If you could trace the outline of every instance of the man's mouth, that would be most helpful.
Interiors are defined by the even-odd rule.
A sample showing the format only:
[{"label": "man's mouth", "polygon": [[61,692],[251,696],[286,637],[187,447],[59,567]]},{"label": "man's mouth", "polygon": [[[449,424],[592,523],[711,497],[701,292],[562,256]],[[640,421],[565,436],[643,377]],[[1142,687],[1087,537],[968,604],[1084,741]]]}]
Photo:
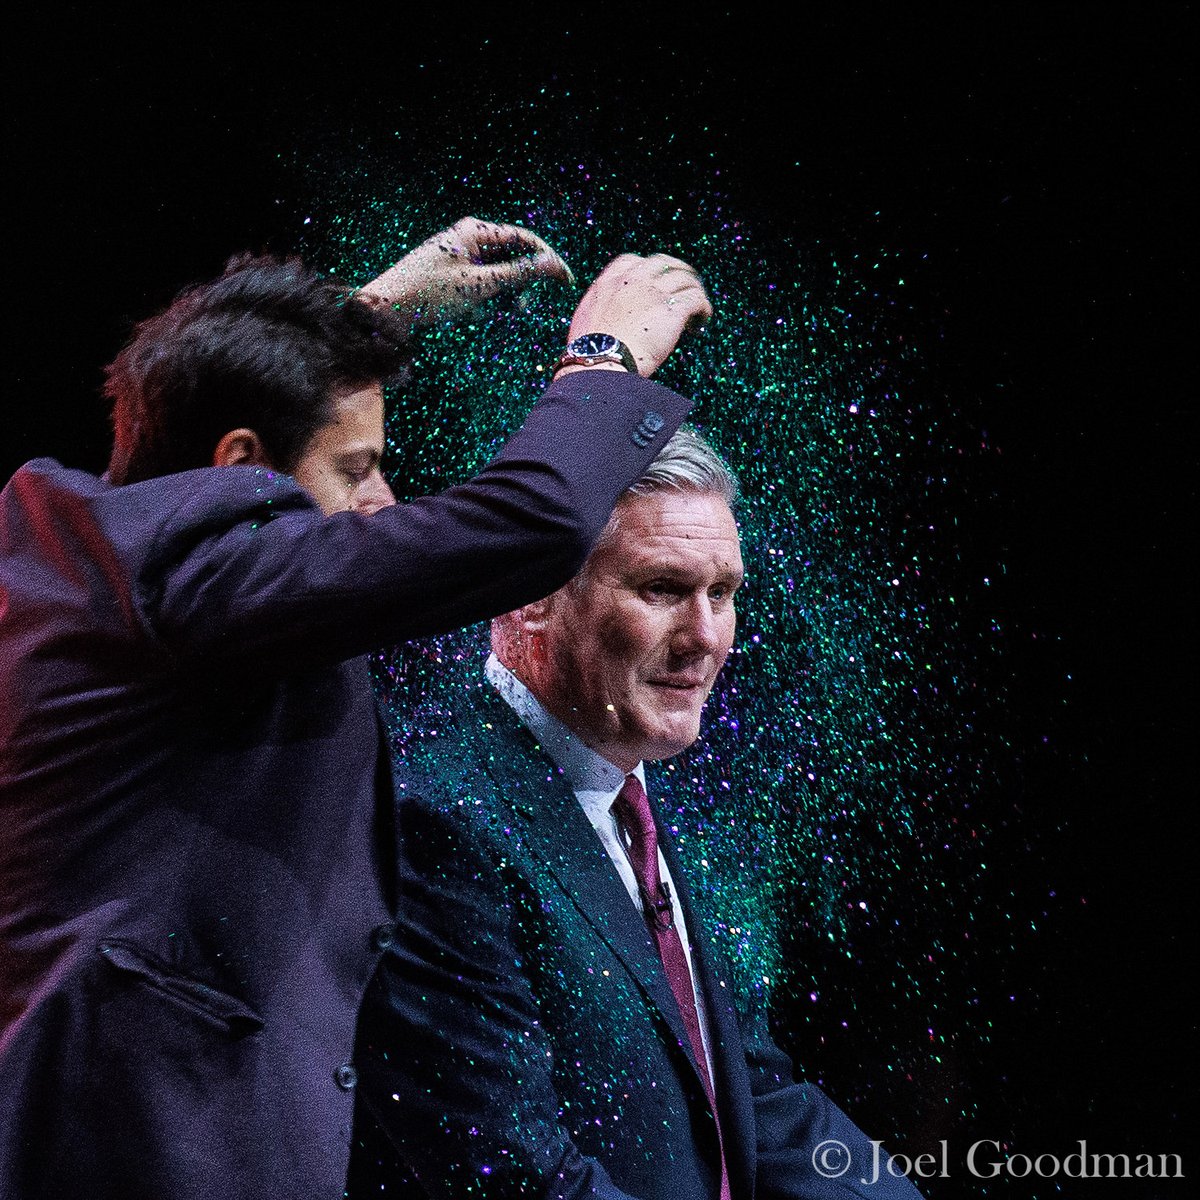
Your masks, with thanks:
[{"label": "man's mouth", "polygon": [[686,677],[684,678],[652,679],[648,681],[651,686],[665,688],[678,691],[687,691],[704,688],[707,684],[707,679]]}]

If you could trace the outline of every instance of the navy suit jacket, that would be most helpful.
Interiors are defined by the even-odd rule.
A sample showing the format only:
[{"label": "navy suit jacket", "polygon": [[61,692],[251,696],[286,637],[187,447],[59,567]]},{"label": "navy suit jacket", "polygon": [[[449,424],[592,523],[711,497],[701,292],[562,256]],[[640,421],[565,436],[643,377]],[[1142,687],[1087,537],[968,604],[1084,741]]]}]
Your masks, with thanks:
[{"label": "navy suit jacket", "polygon": [[347,513],[324,519],[291,478],[253,467],[198,470],[119,487],[44,459],[21,468],[0,496],[0,1193],[8,1200],[47,1196],[335,1200],[343,1194],[356,1078],[351,1057],[360,998],[391,935],[397,893],[391,776],[363,653],[371,648],[472,623],[548,593],[577,571],[622,489],[638,478],[687,411],[684,399],[637,377],[588,371],[554,384],[496,460],[467,485],[368,517]]},{"label": "navy suit jacket", "polygon": [[[358,1102],[365,1111],[351,1159],[350,1196],[515,1197],[614,1200],[717,1200],[720,1181],[717,1130],[685,1030],[647,927],[564,777],[503,700],[486,683],[466,689],[433,734],[411,745],[397,765],[399,837],[406,856],[400,880],[404,919],[365,998],[356,1060],[361,1074]],[[762,1013],[735,1012],[734,990],[697,920],[671,839],[660,826],[660,843],[678,889],[709,1024],[721,1128],[733,1200],[844,1200],[851,1196],[912,1200],[918,1196],[907,1180],[891,1178],[867,1187],[874,1152],[864,1134],[815,1087],[794,1081],[790,1061],[771,1041]],[[853,1167],[838,1179],[825,1179],[813,1168],[812,1151],[827,1138],[842,1142],[853,1155]]]}]

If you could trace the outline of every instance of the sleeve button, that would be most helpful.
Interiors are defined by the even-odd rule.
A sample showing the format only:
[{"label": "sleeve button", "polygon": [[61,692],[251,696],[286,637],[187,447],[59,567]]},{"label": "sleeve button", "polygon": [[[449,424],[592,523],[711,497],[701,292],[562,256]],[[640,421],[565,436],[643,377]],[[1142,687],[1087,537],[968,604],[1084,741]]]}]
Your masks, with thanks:
[{"label": "sleeve button", "polygon": [[388,922],[375,927],[371,935],[371,944],[376,951],[385,951],[394,942],[394,926]]},{"label": "sleeve button", "polygon": [[358,1082],[358,1075],[356,1069],[350,1064],[342,1064],[336,1068],[333,1074],[338,1087],[345,1091],[353,1090]]}]

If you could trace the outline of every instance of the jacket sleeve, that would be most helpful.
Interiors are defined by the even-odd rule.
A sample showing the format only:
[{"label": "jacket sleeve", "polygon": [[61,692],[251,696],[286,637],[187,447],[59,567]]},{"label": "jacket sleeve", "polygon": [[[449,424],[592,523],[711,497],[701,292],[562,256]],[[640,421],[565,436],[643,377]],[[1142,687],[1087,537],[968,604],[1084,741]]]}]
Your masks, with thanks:
[{"label": "jacket sleeve", "polygon": [[[514,929],[514,903],[502,856],[472,824],[415,801],[400,801],[398,834],[409,859],[399,897],[400,924],[363,1003],[355,1061],[359,1074],[358,1099],[382,1129],[409,1174],[440,1200],[525,1196],[539,1200],[635,1200],[616,1187],[602,1165],[579,1152],[559,1118],[563,1107],[553,1084],[553,1050],[541,1027],[538,1005],[522,967],[522,951]],[[353,1163],[354,1195],[370,1195],[394,1180],[377,1151],[374,1164]]]},{"label": "jacket sleeve", "polygon": [[637,480],[683,419],[690,403],[656,383],[629,374],[578,372],[551,386],[500,454],[474,480],[440,494],[364,516],[346,512],[322,519],[290,478],[260,469],[234,468],[194,473],[208,480],[220,474],[221,495],[203,486],[167,514],[136,582],[146,621],[174,654],[204,664],[287,665],[339,660],[412,637],[435,635],[502,613],[554,591],[576,573],[602,530],[621,491]]},{"label": "jacket sleeve", "polygon": [[756,1130],[756,1200],[920,1200],[920,1195],[909,1179],[888,1172],[888,1153],[868,1138],[817,1086],[794,1079],[791,1061],[770,1036],[764,1012],[758,1011],[742,1022]]}]

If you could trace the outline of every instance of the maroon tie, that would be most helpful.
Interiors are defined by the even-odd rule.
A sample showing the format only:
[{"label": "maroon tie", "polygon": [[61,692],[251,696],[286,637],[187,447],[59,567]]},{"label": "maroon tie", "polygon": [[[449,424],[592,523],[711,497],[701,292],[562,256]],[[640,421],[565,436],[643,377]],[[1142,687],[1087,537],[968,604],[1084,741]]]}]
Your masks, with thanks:
[{"label": "maroon tie", "polygon": [[[670,895],[659,871],[657,834],[647,795],[637,776],[630,773],[613,803],[613,810],[629,840],[629,856],[641,895],[644,914],[658,949],[667,979],[683,1021],[717,1127],[719,1143],[721,1139],[720,1123],[701,1032],[692,980],[680,935],[674,924]],[[722,1143],[721,1150],[721,1200],[731,1199]]]}]

